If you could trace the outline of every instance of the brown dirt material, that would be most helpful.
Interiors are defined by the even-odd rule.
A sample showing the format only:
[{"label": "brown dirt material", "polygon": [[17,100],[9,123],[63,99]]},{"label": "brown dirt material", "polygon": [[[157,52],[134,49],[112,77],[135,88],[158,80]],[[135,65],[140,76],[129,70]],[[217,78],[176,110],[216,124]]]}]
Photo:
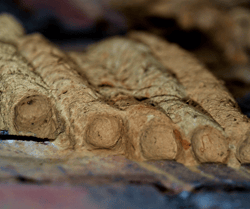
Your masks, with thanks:
[{"label": "brown dirt material", "polygon": [[1,67],[0,72],[1,84],[0,89],[1,93],[0,97],[1,105],[1,122],[0,129],[8,131],[11,135],[35,136],[39,138],[56,139],[63,125],[55,107],[55,102],[48,87],[39,76],[31,72],[31,67],[23,57],[18,54],[17,49],[11,44],[0,42],[0,63]]},{"label": "brown dirt material", "polygon": [[[70,140],[70,144],[75,147],[79,147],[84,146],[90,149],[112,149],[114,144],[118,143],[121,137],[120,134],[122,128],[120,127],[122,123],[119,115],[119,111],[111,107],[103,102],[100,95],[90,87],[87,80],[83,77],[79,76],[76,70],[78,67],[62,52],[55,46],[47,41],[45,38],[38,34],[22,37],[17,44],[20,51],[32,64],[35,68],[35,71],[40,75],[50,88],[54,97],[56,98],[58,110],[66,122],[66,134]],[[57,140],[57,142],[61,146],[69,146],[61,144],[66,141]],[[103,129],[105,125],[106,130]]]},{"label": "brown dirt material", "polygon": [[[30,74],[34,72],[42,78],[55,101],[55,106],[61,119],[65,122],[65,127],[53,143],[60,150],[59,154],[54,150],[46,155],[65,156],[72,155],[76,157],[97,153],[107,155],[124,155],[130,159],[139,161],[152,160],[174,160],[188,166],[214,162],[227,164],[234,167],[250,162],[247,152],[250,145],[248,141],[249,125],[247,118],[241,114],[233,98],[221,83],[194,58],[190,54],[176,46],[150,34],[133,32],[127,38],[117,37],[105,40],[90,47],[84,53],[74,53],[66,54],[48,41],[41,34],[24,35],[10,36],[9,42],[16,44],[20,54],[26,58],[31,65]],[[15,113],[20,115],[13,121],[23,128],[28,124],[39,123],[39,130],[49,133],[40,123],[40,119],[44,122],[54,117],[50,114],[50,105],[44,104],[46,97],[38,97],[33,95],[28,99],[20,99],[20,107],[15,109]],[[9,33],[13,35],[15,30],[10,29]]]},{"label": "brown dirt material", "polygon": [[[161,63],[167,68],[171,70],[176,75],[178,79],[185,87],[189,97],[201,105],[223,128],[226,134],[229,138],[230,148],[236,154],[238,159],[243,163],[247,163],[250,162],[243,157],[243,153],[240,148],[240,144],[245,140],[247,140],[250,126],[247,117],[242,114],[241,113],[234,99],[231,95],[225,88],[220,81],[215,78],[204,66],[188,53],[176,45],[168,43],[162,39],[152,35],[144,33],[131,33],[129,37],[147,44]],[[237,163],[236,161],[231,163]]]},{"label": "brown dirt material", "polygon": [[[102,89],[101,83],[97,83],[95,74],[93,73],[95,66],[102,66],[98,72],[104,71],[112,86],[110,91],[106,91],[104,95],[109,98],[112,98],[112,93],[124,89],[129,92],[123,92],[123,94],[127,94],[139,100],[146,99],[157,107],[161,111],[169,117],[177,127],[172,125],[165,129],[171,130],[169,134],[164,136],[166,145],[161,144],[161,148],[171,144],[173,151],[178,144],[177,141],[181,142],[180,145],[182,151],[178,151],[172,159],[174,159],[185,164],[196,164],[197,157],[200,162],[219,162],[223,163],[227,160],[228,152],[228,143],[222,128],[208,114],[204,114],[201,107],[198,109],[185,103],[186,93],[184,88],[173,75],[170,71],[166,70],[152,55],[150,50],[144,45],[122,38],[114,38],[102,42],[90,47],[85,53],[71,53],[71,57],[76,60],[81,69],[80,73],[84,72],[91,83],[95,83],[97,88]],[[202,160],[200,160],[199,148],[196,145],[194,151],[191,144],[210,133],[214,133],[212,141],[217,146],[208,145],[208,149],[204,148]],[[155,135],[150,135],[151,140],[155,139],[155,145],[158,141],[162,141],[159,133],[163,132],[161,127],[161,130],[155,131]],[[132,127],[136,127],[139,122],[139,116],[136,117],[138,111],[134,111],[132,115],[138,120]],[[178,129],[183,139],[180,141],[176,135]],[[175,139],[175,145],[172,144],[171,139]],[[135,133],[130,138],[137,138]],[[215,160],[213,156],[221,155]],[[155,114],[151,113],[151,117],[154,118]],[[161,153],[158,149],[155,153]],[[217,153],[221,148],[221,151],[218,155]],[[193,153],[196,153],[196,160]],[[131,153],[136,153],[132,149]],[[131,117],[128,121],[132,121]],[[148,132],[145,128],[144,132]],[[93,71],[88,70],[93,68]],[[150,151],[153,152],[153,147]],[[104,73],[100,73],[102,76]],[[153,130],[150,131],[153,134]]]}]

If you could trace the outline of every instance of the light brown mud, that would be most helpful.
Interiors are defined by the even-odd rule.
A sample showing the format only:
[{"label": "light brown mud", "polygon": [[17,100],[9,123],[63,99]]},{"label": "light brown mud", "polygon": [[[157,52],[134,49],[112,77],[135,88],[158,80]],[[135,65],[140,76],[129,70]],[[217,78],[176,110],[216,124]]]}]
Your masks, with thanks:
[{"label": "light brown mud", "polygon": [[[159,37],[145,33],[134,32],[129,35],[130,38],[144,43],[149,46],[153,53],[161,63],[175,74],[180,82],[184,85],[189,97],[198,103],[221,125],[229,139],[229,147],[232,151],[229,164],[234,167],[239,165],[234,156],[236,155],[237,159],[242,163],[250,163],[250,158],[247,157],[245,150],[250,146],[247,142],[249,137],[250,126],[247,117],[242,114],[239,109],[236,102],[232,96],[223,85],[223,82],[217,79],[200,63],[186,51],[173,44],[168,43]],[[244,142],[244,146],[240,145]]]},{"label": "light brown mud", "polygon": [[0,130],[8,130],[9,134],[16,135],[31,136],[35,136],[39,138],[55,139],[58,135],[63,127],[63,124],[55,108],[55,102],[48,87],[39,76],[31,72],[31,67],[23,57],[19,55],[15,46],[0,41],[0,76],[1,82],[0,89],[1,93],[0,98],[0,107],[1,121]]},{"label": "light brown mud", "polygon": [[[196,159],[200,162],[217,162],[224,163],[228,155],[228,143],[222,128],[208,115],[204,114],[196,108],[185,103],[186,97],[186,93],[183,87],[172,74],[171,72],[166,70],[151,54],[150,50],[144,45],[122,38],[114,38],[97,44],[87,49],[85,53],[71,53],[71,57],[76,60],[81,69],[80,74],[85,74],[90,82],[95,84],[101,93],[109,98],[117,91],[130,96],[139,100],[146,100],[157,107],[167,115],[172,122],[171,127],[167,122],[161,123],[166,125],[165,128],[160,125],[151,125],[150,130],[145,128],[144,132],[147,136],[141,135],[145,143],[149,138],[152,140],[156,138],[155,144],[151,144],[151,152],[155,151],[156,160],[161,158],[156,155],[161,152],[156,148],[169,146],[172,151],[167,151],[170,153],[177,153],[177,140],[182,147],[182,150],[179,155],[173,155],[172,158],[182,163],[190,165],[197,164]],[[211,135],[212,141],[201,148],[199,141],[206,137],[207,135]],[[105,82],[110,87],[103,88],[102,83],[102,79],[96,79],[100,74],[103,79],[105,73]],[[139,120],[132,125],[135,127],[140,123],[140,116],[132,116],[128,121],[132,121],[134,117]],[[149,149],[149,145],[142,145],[142,150]],[[165,140],[161,139],[163,133],[165,129]],[[98,76],[93,70],[98,68]],[[134,110],[133,115],[137,115],[138,111]],[[141,114],[148,115],[141,110]],[[132,138],[137,138],[135,133]],[[152,118],[154,118],[154,114],[151,114]],[[197,145],[192,147],[192,143]],[[136,148],[130,152],[135,152]]]},{"label": "light brown mud", "polygon": [[[174,160],[189,166],[210,162],[225,163],[235,167],[240,164],[235,157],[243,163],[250,161],[247,153],[249,144],[248,140],[249,126],[247,120],[239,111],[233,98],[219,81],[191,56],[183,50],[154,36],[142,33],[131,33],[128,38],[112,38],[93,45],[83,53],[70,53],[70,57],[39,34],[27,35],[16,33],[14,29],[9,29],[10,35],[6,40],[17,45],[18,50],[31,64],[28,70],[30,74],[38,74],[47,85],[47,89],[55,100],[47,100],[47,96],[32,95],[17,102],[21,105],[14,109],[15,115],[14,121],[17,128],[26,130],[29,124],[35,127],[33,132],[49,135],[54,126],[45,126],[40,122],[57,121],[51,109],[54,105],[65,124],[63,131],[53,143],[62,148],[80,150],[89,150],[94,153],[123,154],[131,159],[140,161],[165,159]],[[4,50],[2,55],[6,61],[12,56],[12,51]],[[11,66],[7,66],[7,73],[3,80],[7,83]],[[20,94],[25,91],[13,84],[13,89],[20,89]],[[24,65],[18,60],[16,68]],[[18,71],[13,71],[14,76],[18,75]]]}]

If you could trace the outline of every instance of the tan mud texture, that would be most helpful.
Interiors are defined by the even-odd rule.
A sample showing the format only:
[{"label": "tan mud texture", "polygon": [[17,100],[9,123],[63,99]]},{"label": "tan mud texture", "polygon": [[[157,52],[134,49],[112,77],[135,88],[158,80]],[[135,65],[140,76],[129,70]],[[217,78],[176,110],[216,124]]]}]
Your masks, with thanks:
[{"label": "tan mud texture", "polygon": [[[178,47],[150,34],[134,32],[125,37],[114,37],[88,47],[83,53],[72,52],[67,54],[59,49],[39,34],[27,35],[16,33],[15,27],[20,28],[20,24],[7,15],[0,15],[0,30],[3,26],[5,21],[10,35],[4,38],[0,46],[2,60],[1,70],[2,82],[5,86],[1,92],[1,108],[2,120],[0,130],[8,130],[15,135],[21,133],[31,132],[35,137],[54,139],[53,144],[61,150],[78,153],[88,152],[112,155],[122,154],[133,160],[143,161],[148,160],[174,160],[189,166],[212,162],[227,164],[235,168],[242,163],[250,163],[250,158],[247,151],[250,144],[248,137],[249,129],[249,123],[247,118],[241,114],[233,98],[220,81],[215,78],[207,69],[188,53]],[[25,65],[26,72],[19,73],[18,68],[23,69]],[[13,83],[14,76],[18,82]],[[10,57],[13,64],[9,64]]]},{"label": "tan mud texture", "polygon": [[19,55],[15,46],[0,41],[0,76],[1,80],[0,89],[1,93],[0,98],[0,102],[1,106],[0,111],[1,116],[0,125],[0,130],[8,130],[9,134],[14,135],[34,136],[39,138],[56,139],[62,127],[59,116],[55,108],[55,101],[48,87],[39,76],[35,74],[31,71],[31,67],[23,57]]}]

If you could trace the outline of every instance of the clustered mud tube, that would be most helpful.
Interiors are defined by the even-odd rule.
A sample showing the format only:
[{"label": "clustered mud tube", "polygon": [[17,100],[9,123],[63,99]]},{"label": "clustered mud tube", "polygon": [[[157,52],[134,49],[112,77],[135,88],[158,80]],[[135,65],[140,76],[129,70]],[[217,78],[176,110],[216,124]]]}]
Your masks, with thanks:
[{"label": "clustered mud tube", "polygon": [[221,83],[187,52],[152,35],[143,33],[132,33],[126,37],[117,37],[105,40],[90,47],[83,53],[72,52],[67,54],[59,49],[39,34],[25,35],[20,24],[7,14],[0,15],[0,27],[5,27],[5,32],[0,34],[1,78],[1,113],[0,130],[7,130],[12,134],[54,139],[54,143],[60,147],[70,149],[78,149],[85,146],[89,151],[102,150],[111,154],[122,154],[133,160],[158,160],[162,159],[175,160],[186,165],[195,165],[208,162],[225,163],[235,167],[242,163],[250,163],[250,157],[247,151],[249,146],[248,140],[249,126],[248,120],[238,110],[234,100]]}]

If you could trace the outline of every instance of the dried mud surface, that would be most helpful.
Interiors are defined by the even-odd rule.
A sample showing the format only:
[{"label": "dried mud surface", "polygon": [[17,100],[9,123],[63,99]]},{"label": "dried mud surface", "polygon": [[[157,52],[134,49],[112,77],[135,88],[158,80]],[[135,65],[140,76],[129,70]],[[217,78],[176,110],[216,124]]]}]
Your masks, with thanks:
[{"label": "dried mud surface", "polygon": [[[134,32],[125,37],[114,37],[88,47],[84,52],[78,53],[74,52],[68,53],[62,51],[39,34],[25,35],[23,31],[17,33],[15,28],[21,28],[20,24],[7,15],[1,15],[0,20],[0,27],[6,26],[5,33],[0,34],[1,57],[3,82],[1,114],[2,121],[1,130],[6,139],[3,144],[2,155],[11,156],[15,149],[16,156],[24,157],[31,156],[40,159],[76,159],[91,156],[102,155],[124,155],[129,159],[138,161],[167,160],[174,160],[187,166],[197,166],[202,163],[214,163],[227,164],[231,167],[239,168],[241,163],[250,163],[249,123],[247,118],[241,114],[234,99],[221,82],[190,54],[177,46],[169,43],[151,34]],[[13,135],[18,139],[18,136],[35,136],[37,140],[30,138],[25,140],[12,140]],[[146,166],[150,165],[141,163]]]}]

